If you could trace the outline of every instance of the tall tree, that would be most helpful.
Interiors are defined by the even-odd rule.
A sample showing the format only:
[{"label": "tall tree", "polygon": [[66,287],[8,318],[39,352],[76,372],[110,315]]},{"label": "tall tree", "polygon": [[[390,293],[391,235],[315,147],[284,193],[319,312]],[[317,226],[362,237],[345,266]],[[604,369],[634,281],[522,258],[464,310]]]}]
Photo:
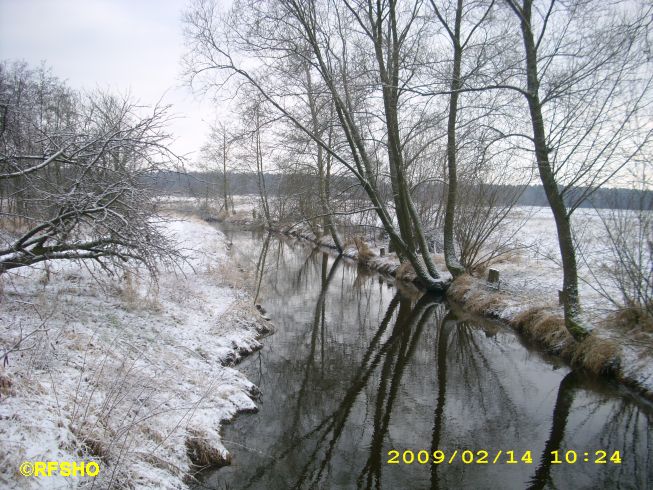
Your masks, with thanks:
[{"label": "tall tree", "polygon": [[165,167],[175,158],[166,145],[169,139],[164,127],[168,116],[165,108],[156,107],[148,112],[127,99],[104,93],[83,96],[73,92],[43,69],[35,72],[21,64],[11,66],[1,63],[0,68],[0,105],[5,107],[0,130],[0,183],[2,194],[0,216],[8,222],[13,222],[13,231],[0,237],[0,274],[17,268],[54,260],[93,260],[106,269],[124,269],[136,262],[143,263],[154,274],[159,260],[172,262],[180,257],[172,242],[157,225],[154,200],[147,183],[151,174]]},{"label": "tall tree", "polygon": [[[219,31],[214,1],[198,0],[186,15],[186,31],[190,42],[189,71],[191,78],[215,70],[236,74],[258,89],[265,99],[350,172],[364,189],[401,260],[410,262],[425,287],[442,291],[447,285],[433,263],[421,221],[411,194],[404,149],[406,134],[410,132],[400,114],[406,85],[420,65],[415,61],[421,54],[424,25],[421,1],[407,4],[371,2],[335,2],[327,4],[281,0],[264,4],[253,1],[237,2],[232,10],[230,28]],[[290,54],[305,58],[315,76],[320,78],[332,101],[338,122],[339,140],[347,146],[330,145],[306,123],[296,110],[297,96],[286,90],[287,78],[280,84],[270,84],[271,73],[277,74],[273,61],[282,60]],[[379,188],[380,171],[386,167],[392,190],[392,211]],[[258,70],[246,68],[236,58],[244,53],[255,57],[261,64]]]},{"label": "tall tree", "polygon": [[[532,132],[531,139],[539,174],[556,226],[563,271],[564,316],[567,329],[578,341],[587,335],[588,330],[582,319],[578,283],[578,268],[571,221],[573,211],[590,195],[613,178],[650,143],[651,129],[637,117],[651,102],[651,73],[643,46],[651,9],[650,5],[639,10],[631,10],[632,2],[605,2],[589,1],[573,2],[521,0],[503,0],[518,21],[523,43],[525,88],[516,88],[527,102]],[[585,190],[572,196],[571,189],[582,185]]]},{"label": "tall tree", "polygon": [[[457,257],[454,244],[454,222],[456,214],[456,204],[458,197],[457,141],[459,101],[464,82],[464,75],[462,71],[463,54],[470,43],[474,34],[486,20],[494,4],[493,0],[487,3],[467,2],[472,4],[465,11],[464,7],[466,2],[462,0],[455,0],[453,19],[449,20],[444,10],[433,0],[429,1],[438,20],[444,28],[452,46],[452,54],[449,101],[447,129],[447,174],[446,187],[447,193],[444,223],[444,251],[445,261],[448,269],[454,277],[463,273],[465,269]],[[467,35],[463,33],[463,23],[464,17],[472,19]],[[474,19],[475,10],[480,10],[481,14],[478,18]]]}]

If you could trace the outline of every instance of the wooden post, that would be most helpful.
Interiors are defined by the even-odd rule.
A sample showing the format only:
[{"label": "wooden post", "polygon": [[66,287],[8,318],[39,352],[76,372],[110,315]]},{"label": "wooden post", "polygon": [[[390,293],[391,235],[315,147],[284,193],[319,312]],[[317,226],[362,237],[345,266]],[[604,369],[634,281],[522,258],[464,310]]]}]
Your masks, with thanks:
[{"label": "wooden post", "polygon": [[500,275],[498,270],[490,268],[488,272],[488,282],[491,283],[498,283]]},{"label": "wooden post", "polygon": [[381,257],[385,256],[385,249],[386,248],[382,247],[380,249],[380,255]]}]

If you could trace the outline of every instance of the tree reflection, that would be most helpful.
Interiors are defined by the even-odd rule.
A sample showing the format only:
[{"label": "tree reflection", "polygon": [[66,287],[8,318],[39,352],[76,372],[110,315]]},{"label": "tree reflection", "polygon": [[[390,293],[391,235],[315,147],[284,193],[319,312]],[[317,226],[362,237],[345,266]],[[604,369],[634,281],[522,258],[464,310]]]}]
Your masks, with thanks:
[{"label": "tree reflection", "polygon": [[[616,398],[613,393],[601,393],[602,388],[594,379],[571,370],[560,383],[553,411],[551,428],[536,471],[529,483],[528,490],[538,490],[549,487],[556,488],[552,473],[553,468],[560,470],[566,469],[564,465],[552,463],[552,451],[559,451],[559,458],[564,461],[566,451],[570,449],[575,451],[580,465],[577,471],[591,468],[590,473],[596,474],[597,466],[594,462],[596,458],[596,450],[607,451],[606,464],[599,467],[604,474],[601,478],[604,485],[614,488],[632,488],[630,483],[637,482],[635,488],[651,488],[653,478],[649,470],[653,456],[650,426],[652,416],[645,410],[641,410],[642,401],[624,391],[622,398]],[[596,441],[585,447],[574,447],[573,442],[564,442],[574,440],[577,431],[587,431],[590,426],[592,434],[597,434]],[[630,465],[616,465],[608,459],[616,450],[620,451],[621,457],[629,460]],[[601,419],[598,430],[591,419],[596,416]],[[588,461],[584,461],[586,451]]]},{"label": "tree reflection", "polygon": [[399,332],[400,338],[392,344],[386,355],[382,369],[382,373],[376,398],[372,439],[370,446],[370,454],[366,463],[357,480],[359,488],[368,488],[379,487],[381,482],[381,471],[384,463],[383,456],[383,443],[389,428],[392,411],[406,366],[414,353],[425,325],[432,316],[434,311],[441,311],[440,305],[435,303],[427,296],[423,296],[412,310],[407,299],[401,302],[396,324],[402,326]]},{"label": "tree reflection", "polygon": [[[543,488],[570,483],[581,487],[597,481],[616,482],[615,476],[595,475],[604,470],[596,465],[551,465],[549,453],[559,448],[563,451],[584,440],[583,450],[620,448],[629,460],[608,470],[645,489],[651,462],[650,412],[611,389],[603,392],[580,375],[564,375],[525,349],[513,335],[495,326],[486,327],[450,310],[439,299],[411,294],[379,286],[379,281],[342,259],[334,259],[318,250],[281,246],[282,241],[272,240],[260,249],[257,269],[271,273],[256,280],[285,333],[270,339],[270,346],[261,353],[266,370],[264,407],[243,433],[243,445],[253,448],[234,463],[234,488],[402,488],[406,478],[414,479],[413,488],[485,488],[506,482],[506,487]],[[387,449],[484,449],[528,447],[529,441],[546,441],[545,447],[529,447],[543,453],[534,465],[445,465],[387,465]],[[547,406],[557,389],[551,425],[547,420]]]},{"label": "tree reflection", "polygon": [[256,283],[256,287],[254,299],[254,303],[257,303],[263,278],[265,268],[265,264],[269,247],[270,241],[270,233],[267,233],[262,245],[258,260],[256,266],[255,271]]},{"label": "tree reflection", "polygon": [[[431,455],[435,451],[441,448],[441,438],[443,426],[445,399],[446,401],[447,367],[447,350],[449,333],[456,323],[451,312],[448,312],[444,318],[438,331],[437,350],[436,360],[437,366],[437,373],[438,389],[431,443]],[[430,472],[431,488],[436,489],[440,488],[438,471],[440,464],[431,464]]]},{"label": "tree reflection", "polygon": [[310,380],[313,373],[315,362],[315,355],[317,348],[318,333],[321,338],[321,366],[323,366],[324,350],[325,318],[325,300],[329,286],[342,259],[342,256],[338,256],[333,263],[329,271],[328,268],[328,254],[322,253],[321,275],[320,292],[314,308],[313,320],[311,324],[311,338],[309,352],[305,363],[304,374],[295,403],[295,410],[292,418],[293,422],[291,432],[296,432],[299,426],[301,410],[305,403],[305,396],[310,386]]},{"label": "tree reflection", "polygon": [[[376,396],[372,438],[370,445],[370,454],[366,463],[358,478],[359,487],[372,488],[373,484],[379,485],[382,465],[382,444],[387,432],[393,407],[405,368],[415,349],[424,327],[436,305],[433,299],[425,294],[413,308],[410,301],[397,293],[390,304],[380,327],[369,346],[361,363],[341,403],[328,418],[329,422],[325,425],[321,436],[296,483],[295,488],[315,488],[332,458],[338,442],[342,435],[352,409],[360,393],[367,385],[377,367],[383,361]],[[383,343],[379,342],[398,304],[399,308],[394,326],[389,338]]]},{"label": "tree reflection", "polygon": [[578,384],[578,375],[573,371],[564,377],[560,384],[553,414],[552,424],[548,439],[540,459],[539,465],[530,483],[529,490],[539,490],[544,488],[546,484],[550,482],[551,460],[551,452],[560,449],[570,411],[574,397],[574,392]]}]

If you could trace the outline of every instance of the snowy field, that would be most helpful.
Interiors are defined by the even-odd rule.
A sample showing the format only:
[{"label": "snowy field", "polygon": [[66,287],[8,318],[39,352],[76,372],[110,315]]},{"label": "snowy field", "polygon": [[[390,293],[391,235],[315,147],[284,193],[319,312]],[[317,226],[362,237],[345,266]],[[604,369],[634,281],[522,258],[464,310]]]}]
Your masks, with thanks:
[{"label": "snowy field", "polygon": [[[550,209],[546,207],[530,207],[524,206],[515,208],[508,218],[508,228],[524,223],[513,241],[518,250],[492,266],[500,271],[502,287],[527,300],[534,299],[540,302],[558,303],[557,291],[562,289],[562,269],[554,219]],[[597,291],[596,284],[589,272],[588,265],[597,270],[600,260],[605,252],[602,242],[599,238],[604,234],[603,225],[596,210],[582,208],[575,211],[572,220],[576,240],[583,253],[578,258],[580,279],[579,284],[582,304],[587,311],[603,315],[612,309]],[[609,292],[618,297],[618,291],[610,289],[610,285],[606,283]],[[587,264],[583,259],[583,255],[589,260]]]},{"label": "snowy field", "polygon": [[[228,285],[223,278],[234,274],[227,259],[224,234],[197,220],[167,222],[167,231],[183,243],[188,260],[181,272],[163,271],[157,285],[136,276],[109,279],[84,266],[61,263],[39,268],[23,268],[2,277],[0,355],[9,350],[0,369],[0,466],[0,488],[67,488],[75,486],[158,488],[183,488],[184,475],[190,470],[189,451],[198,461],[214,462],[227,456],[219,434],[220,423],[240,410],[256,410],[253,398],[257,390],[241,373],[229,366],[242,355],[261,346],[256,339],[263,330],[245,293]],[[19,467],[22,461],[97,461],[102,469],[96,478],[27,478],[20,475]]]}]

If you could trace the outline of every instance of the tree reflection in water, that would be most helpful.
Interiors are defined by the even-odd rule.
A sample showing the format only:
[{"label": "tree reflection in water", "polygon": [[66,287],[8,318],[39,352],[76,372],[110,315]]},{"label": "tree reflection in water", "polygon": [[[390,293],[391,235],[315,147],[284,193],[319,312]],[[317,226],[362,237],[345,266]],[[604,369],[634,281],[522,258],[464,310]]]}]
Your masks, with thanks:
[{"label": "tree reflection in water", "polygon": [[[234,467],[219,470],[205,481],[208,487],[253,488],[541,488],[603,486],[608,481],[613,488],[647,488],[651,471],[651,409],[609,386],[555,368],[540,355],[529,352],[509,330],[462,320],[438,298],[405,293],[385,287],[377,278],[341,259],[333,259],[316,249],[294,248],[273,237],[263,242],[259,252],[240,258],[256,265],[261,298],[278,327],[260,354],[264,376],[258,377],[251,365],[248,374],[264,391],[260,414],[239,417],[225,436],[225,443],[234,453]],[[387,464],[389,449],[404,450],[486,450],[492,454],[498,450],[532,451],[533,465],[475,465]],[[585,451],[621,449],[624,464],[618,467],[591,465],[552,465],[545,455],[558,448]],[[246,255],[248,246],[234,247]]]}]

